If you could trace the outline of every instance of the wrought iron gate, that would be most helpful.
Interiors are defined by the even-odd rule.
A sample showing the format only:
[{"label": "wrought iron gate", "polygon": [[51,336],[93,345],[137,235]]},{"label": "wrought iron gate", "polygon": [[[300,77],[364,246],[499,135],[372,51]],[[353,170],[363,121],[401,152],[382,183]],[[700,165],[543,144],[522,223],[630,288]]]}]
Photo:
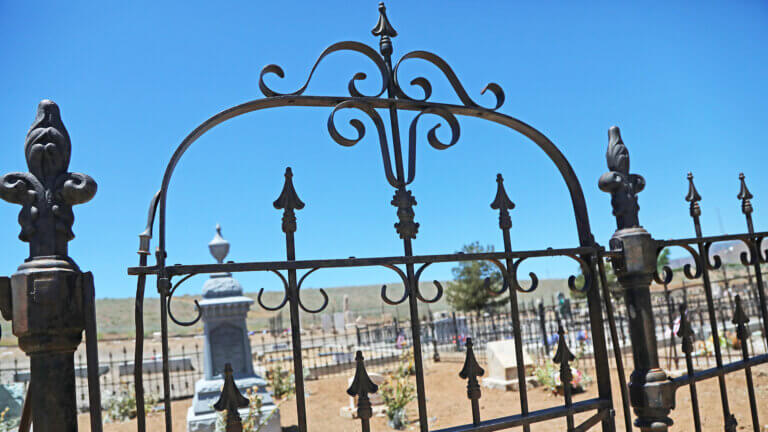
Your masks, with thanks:
[{"label": "wrought iron gate", "polygon": [[[676,388],[689,385],[694,402],[695,429],[701,430],[696,399],[696,383],[707,378],[719,378],[726,431],[735,431],[736,420],[729,410],[724,374],[742,369],[748,378],[754,430],[760,429],[750,368],[768,361],[768,354],[750,356],[747,342],[747,317],[737,297],[733,320],[743,343],[743,359],[726,365],[716,344],[717,367],[695,372],[691,360],[691,328],[684,312],[680,335],[689,375],[670,380],[660,367],[649,289],[652,279],[668,284],[674,275],[670,268],[656,274],[656,255],[666,247],[680,246],[692,254],[695,265],[685,267],[686,278],[703,280],[712,334],[718,335],[709,272],[723,264],[717,255],[710,260],[710,248],[715,241],[742,240],[750,251],[742,256],[742,264],[752,267],[757,281],[763,334],[768,335],[766,304],[760,264],[768,261],[768,253],[761,250],[765,232],[754,232],[749,192],[741,176],[742,209],[747,218],[748,233],[703,238],[699,222],[701,198],[692,183],[688,195],[696,233],[696,238],[656,241],[639,225],[637,195],[644,187],[644,178],[629,172],[629,155],[617,128],[610,128],[607,158],[609,172],[600,177],[599,188],[610,193],[618,228],[607,251],[594,240],[580,183],[564,155],[545,135],[521,121],[497,111],[504,104],[504,91],[493,82],[482,90],[496,97],[492,107],[481,106],[471,98],[449,65],[437,55],[424,51],[410,51],[393,64],[393,39],[397,34],[380,3],[378,22],[371,33],[379,38],[379,50],[358,42],[339,42],[328,47],[316,61],[305,83],[294,93],[278,93],[264,81],[269,75],[285,76],[281,67],[269,64],[260,72],[259,87],[266,97],[229,108],[203,122],[180,143],[167,166],[160,190],[152,199],[145,231],[140,234],[139,265],[128,269],[128,273],[137,276],[135,378],[139,431],[146,430],[142,376],[143,340],[143,301],[147,276],[155,276],[160,296],[166,431],[173,429],[168,360],[168,319],[183,327],[198,321],[181,321],[173,315],[171,304],[176,289],[194,274],[223,272],[273,272],[283,284],[284,296],[280,304],[268,305],[257,297],[262,308],[273,311],[287,307],[290,313],[298,430],[307,432],[307,420],[299,313],[318,313],[328,305],[328,294],[321,290],[323,304],[314,310],[302,303],[301,288],[307,277],[320,269],[382,266],[396,273],[405,288],[399,296],[382,286],[380,299],[388,305],[408,304],[413,342],[419,430],[429,430],[419,303],[436,303],[443,294],[443,287],[435,280],[436,295],[427,297],[418,284],[425,269],[436,263],[486,260],[497,267],[505,281],[497,294],[508,293],[517,364],[524,364],[518,294],[535,291],[539,280],[533,272],[527,289],[518,279],[518,269],[525,260],[538,257],[568,257],[579,264],[585,281],[578,287],[574,276],[567,281],[570,289],[585,293],[587,300],[598,397],[573,402],[570,385],[565,385],[562,405],[542,410],[530,410],[526,386],[519,385],[520,409],[506,417],[483,420],[479,402],[481,394],[478,378],[484,373],[474,356],[472,341],[467,342],[465,365],[458,373],[466,382],[472,423],[443,430],[448,431],[491,431],[520,427],[527,432],[536,423],[564,417],[569,431],[585,431],[599,425],[603,431],[615,431],[608,337],[615,356],[626,430],[631,430],[630,403],[637,417],[635,425],[644,431],[667,431]],[[286,259],[278,262],[236,262],[190,265],[166,265],[168,257],[166,203],[174,170],[192,143],[221,123],[247,113],[286,106],[332,108],[326,125],[331,138],[340,145],[352,147],[364,138],[367,126],[358,118],[349,121],[357,135],[345,136],[336,128],[335,113],[352,109],[373,124],[386,180],[395,191],[390,203],[396,208],[395,231],[403,242],[402,256],[311,260],[296,260],[296,251],[300,246],[297,212],[305,206],[293,184],[293,171],[287,167],[282,190],[272,206],[282,214]],[[579,245],[568,248],[519,251],[512,249],[510,211],[516,206],[507,195],[501,175],[497,175],[495,197],[489,206],[499,214],[498,225],[505,250],[497,252],[420,255],[413,251],[419,228],[414,208],[417,203],[411,185],[416,175],[417,125],[433,115],[450,128],[450,141],[441,141],[436,134],[439,123],[429,129],[425,141],[436,150],[445,150],[457,144],[461,132],[457,116],[475,117],[507,127],[536,143],[556,166],[570,194]],[[71,205],[87,201],[95,192],[95,184],[85,175],[65,173],[69,157],[69,140],[54,105],[46,103],[28,138],[28,147],[49,142],[67,159],[51,181],[43,179],[50,172],[36,172],[39,160],[27,154],[31,174],[8,174],[1,179],[0,198],[21,204],[22,240],[31,242],[31,258],[60,255],[78,277],[58,287],[86,286],[72,292],[92,299],[89,282],[66,255],[66,244],[53,251],[39,251],[37,244],[59,235],[59,220],[71,222]],[[314,72],[325,57],[336,52],[354,52],[368,58],[380,73],[381,85],[376,94],[363,94],[356,85],[368,76],[358,71],[348,83],[349,96],[314,96],[305,94]],[[414,58],[433,64],[447,78],[460,104],[431,101],[432,86],[425,77],[416,77],[409,82],[422,90],[421,98],[408,95],[397,72],[402,62]],[[631,382],[626,384],[604,260],[610,260],[621,286],[629,317],[634,367]],[[3,278],[0,293],[3,317],[14,318],[14,333],[23,335],[18,297],[37,299],[40,284],[23,284],[14,276],[13,283]],[[347,393],[358,397],[358,416],[363,431],[369,431],[372,413],[369,396],[378,389],[368,377],[362,352],[357,353],[355,378]],[[228,430],[239,430],[238,408],[244,403],[230,373],[226,373],[226,384],[216,409],[228,411]],[[66,403],[52,415],[34,407],[48,407],[52,401],[32,401],[32,415],[37,430],[58,430],[47,418],[70,418]],[[569,383],[573,357],[561,330],[554,360],[559,366],[562,383]],[[92,303],[85,301],[69,331],[79,333],[91,323],[95,332]],[[407,149],[401,141],[399,111],[416,112],[408,127]],[[158,243],[155,266],[148,263],[156,214],[158,219]],[[31,201],[29,191],[47,197],[63,186],[59,201]],[[47,360],[49,365],[67,361],[66,356]],[[525,368],[518,368],[519,383],[525,383]],[[574,416],[584,413],[589,415],[578,425]],[[89,356],[89,371],[99,358]],[[47,219],[35,218],[38,206]],[[94,428],[100,428],[100,419],[93,417]],[[50,326],[38,332],[59,332]],[[98,376],[92,393],[98,395]],[[54,151],[44,156],[56,161]],[[42,128],[45,140],[35,131]],[[381,113],[388,117],[388,129]]]}]

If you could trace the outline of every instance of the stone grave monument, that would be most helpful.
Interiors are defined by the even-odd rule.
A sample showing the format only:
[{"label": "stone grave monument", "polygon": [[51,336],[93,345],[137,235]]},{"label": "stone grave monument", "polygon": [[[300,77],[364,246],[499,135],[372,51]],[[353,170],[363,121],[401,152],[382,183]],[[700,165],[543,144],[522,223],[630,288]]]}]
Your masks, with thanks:
[{"label": "stone grave monument", "polygon": [[[278,410],[266,388],[266,381],[254,373],[251,352],[251,348],[246,325],[246,316],[253,300],[243,296],[242,285],[229,273],[214,274],[204,283],[202,299],[199,303],[204,325],[204,377],[196,382],[194,398],[187,415],[187,432],[214,432],[217,416],[212,404],[218,400],[224,381],[224,368],[227,363],[231,364],[236,385],[245,397],[247,389],[254,389],[262,399],[261,417],[266,424],[261,428],[262,432],[280,432],[280,419]],[[209,251],[219,263],[223,263],[229,251],[230,244],[221,237],[221,228],[217,224],[215,236],[209,244]],[[247,414],[248,408],[243,408],[240,413],[243,419]]]},{"label": "stone grave monument", "polygon": [[[488,375],[483,380],[484,387],[506,390],[513,390],[515,391],[519,389],[518,370],[515,351],[515,343],[513,339],[509,339],[486,343],[486,349],[487,369]],[[533,386],[537,385],[535,377],[532,376],[533,368],[533,363],[527,352],[523,349],[523,360],[527,386]]]}]

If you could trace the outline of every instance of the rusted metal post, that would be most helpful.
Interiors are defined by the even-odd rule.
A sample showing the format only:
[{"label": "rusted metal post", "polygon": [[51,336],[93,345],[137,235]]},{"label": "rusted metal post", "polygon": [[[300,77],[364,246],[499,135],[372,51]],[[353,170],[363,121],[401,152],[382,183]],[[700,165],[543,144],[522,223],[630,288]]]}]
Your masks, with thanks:
[{"label": "rusted metal post", "polygon": [[94,180],[85,174],[67,172],[71,153],[71,142],[67,131],[62,122],[58,106],[53,101],[43,100],[38,107],[36,118],[27,135],[24,150],[29,172],[4,174],[0,180],[0,199],[23,206],[18,218],[21,226],[20,240],[29,243],[30,255],[11,278],[10,284],[0,284],[3,288],[0,293],[3,317],[12,320],[13,332],[18,338],[20,348],[31,358],[31,380],[29,389],[33,427],[36,432],[77,431],[77,415],[74,367],[74,353],[80,343],[86,324],[85,295],[92,296],[90,281],[68,255],[68,242],[74,238],[72,227],[74,220],[72,206],[87,202],[95,195],[97,186]]},{"label": "rusted metal post", "polygon": [[629,155],[620,135],[619,127],[611,127],[609,131],[609,143],[606,157],[609,171],[601,176],[599,183],[600,189],[611,194],[613,211],[617,221],[617,229],[610,241],[610,250],[621,253],[621,258],[612,262],[618,280],[623,290],[628,313],[630,336],[635,368],[631,375],[629,385],[630,401],[636,415],[635,425],[643,432],[666,432],[672,423],[668,415],[674,407],[674,388],[668,379],[666,372],[660,367],[655,330],[655,321],[651,304],[650,285],[657,266],[657,243],[645,229],[640,226],[638,217],[639,209],[637,194],[646,186],[642,176],[630,173]]}]

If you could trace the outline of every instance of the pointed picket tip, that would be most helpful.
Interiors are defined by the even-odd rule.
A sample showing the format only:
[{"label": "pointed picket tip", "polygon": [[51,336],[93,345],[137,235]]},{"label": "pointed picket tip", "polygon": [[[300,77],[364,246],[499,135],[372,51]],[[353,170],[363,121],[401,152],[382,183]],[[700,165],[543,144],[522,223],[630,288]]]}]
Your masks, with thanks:
[{"label": "pointed picket tip", "polygon": [[496,178],[497,186],[497,190],[495,198],[490,205],[492,209],[496,210],[505,209],[510,210],[515,208],[515,205],[508,196],[505,189],[504,184],[503,185],[504,180],[501,174],[499,173]]},{"label": "pointed picket tip", "polygon": [[224,384],[218,401],[213,406],[216,411],[232,410],[236,410],[240,408],[246,408],[249,404],[249,400],[242,395],[236,385],[234,380],[232,367],[230,363],[226,363],[224,371]]},{"label": "pointed picket tip", "polygon": [[682,339],[682,351],[687,354],[693,353],[693,337],[695,333],[692,328],[691,324],[688,318],[687,307],[685,303],[680,305],[680,326],[676,334],[676,335]]},{"label": "pointed picket tip", "polygon": [[749,191],[745,182],[745,175],[742,173],[739,174],[740,184],[740,191],[737,197],[738,199],[743,200],[748,200],[753,198],[753,196],[750,191]]},{"label": "pointed picket tip", "polygon": [[690,171],[687,175],[687,177],[689,184],[689,188],[688,193],[685,198],[686,201],[692,203],[698,203],[702,199],[695,186],[693,180],[693,175]]},{"label": "pointed picket tip", "polygon": [[484,375],[484,370],[478,363],[474,353],[473,346],[472,338],[467,338],[466,345],[467,350],[463,367],[459,374],[460,378],[465,379],[472,377],[476,377]]},{"label": "pointed picket tip", "polygon": [[295,210],[303,209],[305,205],[298,196],[293,184],[292,179],[293,175],[290,167],[287,167],[284,175],[285,179],[283,188],[279,197],[275,200],[273,204],[276,209]]},{"label": "pointed picket tip", "polygon": [[396,37],[398,34],[389,21],[386,12],[386,7],[384,2],[380,2],[378,6],[379,16],[377,23],[371,32],[374,36],[383,36]]},{"label": "pointed picket tip", "polygon": [[562,324],[559,324],[558,335],[558,342],[557,349],[555,355],[553,359],[554,363],[559,364],[568,363],[575,360],[575,355],[572,353],[567,345],[565,338],[565,333]]},{"label": "pointed picket tip", "polygon": [[737,198],[742,201],[742,211],[745,215],[749,215],[753,212],[753,208],[750,200],[754,197],[753,196],[747,187],[745,180],[745,175],[742,173],[739,174],[740,184],[740,190]]},{"label": "pointed picket tip", "polygon": [[679,337],[685,339],[694,336],[694,332],[689,321],[687,312],[687,308],[685,304],[680,304],[680,326],[676,334]]},{"label": "pointed picket tip", "polygon": [[360,396],[364,394],[372,394],[378,392],[378,387],[370,378],[365,367],[362,352],[358,350],[355,357],[356,363],[356,369],[353,381],[347,390],[347,394],[351,396]]},{"label": "pointed picket tip", "polygon": [[735,309],[733,318],[732,323],[738,326],[741,326],[746,324],[750,321],[748,317],[743,308],[741,300],[740,295],[736,295],[735,300]]}]

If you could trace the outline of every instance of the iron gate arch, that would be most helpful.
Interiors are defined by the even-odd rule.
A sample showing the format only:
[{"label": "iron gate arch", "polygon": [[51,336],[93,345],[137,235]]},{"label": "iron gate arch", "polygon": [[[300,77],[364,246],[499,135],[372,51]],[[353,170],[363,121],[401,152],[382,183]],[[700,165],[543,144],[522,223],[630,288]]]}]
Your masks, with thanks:
[{"label": "iron gate arch", "polygon": [[[739,420],[731,407],[725,376],[743,370],[754,432],[760,429],[752,367],[768,364],[768,309],[761,265],[768,263],[767,233],[754,230],[752,194],[740,174],[738,197],[748,230],[742,234],[704,236],[701,229],[702,199],[689,172],[686,197],[696,237],[656,241],[639,223],[638,195],[646,184],[642,176],[630,172],[629,153],[616,127],[610,129],[606,160],[609,171],[600,177],[598,188],[609,193],[617,226],[607,251],[593,240],[579,180],[558,148],[535,128],[496,111],[503,105],[503,90],[494,83],[485,88],[496,96],[496,106],[487,109],[473,101],[447,63],[433,54],[419,50],[406,54],[392,67],[392,38],[397,35],[380,4],[379,21],[372,32],[379,37],[379,52],[359,42],[336,43],[321,54],[305,84],[295,93],[280,95],[263,82],[267,74],[283,75],[282,69],[272,64],[263,69],[258,86],[267,97],[233,107],[200,124],[178,147],[166,170],[161,189],[152,199],[145,229],[140,235],[139,266],[127,270],[137,276],[135,378],[139,431],[145,431],[143,380],[143,301],[147,275],[155,275],[160,295],[166,430],[171,431],[170,386],[168,360],[168,320],[190,326],[173,315],[171,304],[175,290],[194,274],[215,272],[272,271],[284,282],[284,297],[278,305],[265,305],[259,293],[259,304],[270,311],[289,306],[293,329],[298,328],[298,311],[320,312],[329,299],[323,290],[324,304],[316,310],[305,307],[299,293],[306,276],[321,268],[383,266],[395,272],[405,285],[402,297],[392,299],[384,286],[380,295],[386,304],[408,303],[414,347],[420,430],[428,430],[418,303],[435,302],[443,293],[436,281],[437,295],[426,299],[417,284],[425,268],[435,263],[486,260],[498,267],[504,280],[501,292],[508,291],[517,365],[523,363],[517,292],[531,292],[539,280],[531,273],[532,287],[523,289],[516,276],[521,262],[533,257],[562,256],[578,261],[584,275],[598,384],[598,397],[573,403],[570,392],[570,352],[561,326],[554,361],[559,364],[565,404],[533,412],[528,408],[526,387],[520,385],[520,413],[490,420],[481,420],[479,376],[484,373],[474,355],[472,342],[467,340],[464,366],[458,374],[466,383],[473,423],[442,429],[446,431],[490,431],[520,427],[527,432],[533,423],[565,417],[568,432],[587,430],[601,423],[604,432],[615,430],[603,310],[615,355],[626,429],[632,429],[630,402],[636,416],[635,425],[643,432],[666,432],[671,424],[677,389],[689,387],[695,432],[703,430],[696,383],[716,377],[719,387],[724,431],[735,432]],[[284,186],[273,207],[282,211],[282,228],[286,241],[286,261],[167,266],[165,203],[174,169],[188,147],[203,134],[220,123],[246,113],[285,106],[332,107],[327,126],[333,141],[350,147],[363,139],[365,127],[358,117],[350,122],[358,134],[350,139],[337,131],[333,116],[341,109],[355,109],[366,115],[376,128],[387,182],[396,190],[391,203],[398,209],[395,228],[405,247],[403,256],[313,260],[295,260],[296,211],[305,207],[293,185],[291,169],[286,170]],[[0,198],[20,205],[21,240],[29,243],[30,255],[12,277],[0,277],[0,313],[11,321],[21,349],[30,357],[30,380],[19,429],[27,432],[32,421],[39,431],[77,430],[74,353],[85,331],[91,429],[101,431],[99,371],[93,274],[82,271],[68,254],[67,245],[74,238],[72,206],[89,201],[96,193],[96,182],[86,174],[68,172],[71,143],[56,103],[43,99],[23,147],[29,172],[14,172],[0,176]],[[459,140],[460,127],[456,116],[480,117],[514,130],[536,143],[557,166],[571,194],[579,242],[578,248],[517,251],[511,249],[511,202],[499,174],[492,209],[498,211],[505,251],[467,254],[415,255],[412,243],[419,229],[413,208],[417,202],[408,186],[415,178],[416,125],[424,114],[436,115],[452,129],[449,143],[438,140],[435,125],[427,133],[427,143],[438,149],[449,148]],[[680,247],[689,253],[692,261],[681,269],[685,279],[700,279],[699,324],[692,322],[684,290],[676,336],[680,338],[688,373],[671,379],[661,367],[650,286],[652,279],[666,288],[676,274],[668,267],[658,269],[657,255],[669,247]],[[364,96],[355,86],[366,74],[355,73],[348,85],[349,96],[304,96],[312,74],[324,57],[339,50],[366,55],[381,72],[382,86],[378,94]],[[746,307],[738,294],[729,310],[716,310],[711,272],[726,267],[712,245],[727,241],[742,242],[745,249],[738,258],[756,284]],[[410,82],[424,91],[421,99],[409,97],[399,83],[397,70],[402,60],[421,59],[440,69],[462,104],[430,102],[431,83],[421,76]],[[631,382],[627,387],[603,260],[610,259],[624,298],[634,364]],[[378,390],[367,374],[362,352],[357,352],[355,378],[346,393],[358,397],[358,413],[363,431],[370,430],[371,404],[368,395]],[[224,367],[225,385],[215,409],[227,412],[227,431],[240,430],[237,408],[246,403],[234,384],[231,367]],[[306,431],[300,331],[292,332],[297,396],[298,430]],[[715,366],[699,370],[693,363],[693,339],[706,337],[708,331],[713,340]],[[727,330],[726,319],[731,322],[740,346],[739,360],[725,363],[718,332]],[[400,141],[399,110],[417,112],[409,127],[407,156]],[[158,213],[160,238],[156,265],[147,265],[155,217]],[[758,328],[766,352],[758,355],[751,329]],[[390,114],[391,148],[380,110]],[[593,414],[577,426],[574,415],[579,413]],[[674,301],[664,304],[672,322]],[[520,382],[525,378],[523,368],[517,368]],[[759,318],[750,325],[750,313]],[[568,286],[578,290],[572,277]]]},{"label": "iron gate arch", "polygon": [[[472,407],[473,424],[449,430],[498,430],[522,425],[527,432],[531,423],[566,416],[569,430],[575,430],[573,414],[595,410],[596,414],[576,429],[584,430],[602,422],[604,432],[615,430],[608,358],[597,267],[606,252],[594,241],[581,185],[570,164],[554,143],[533,127],[515,118],[498,112],[504,101],[504,92],[498,84],[491,83],[480,93],[491,92],[496,98],[495,106],[487,109],[472,100],[449,65],[437,55],[424,51],[408,52],[392,66],[392,38],[398,35],[389,22],[383,2],[379,7],[379,20],[372,33],[380,38],[378,51],[360,42],[339,42],[321,52],[303,86],[293,93],[281,94],[271,89],[263,79],[270,73],[284,78],[283,70],[277,65],[267,65],[260,74],[259,87],[266,97],[241,104],[218,113],[198,126],[179,144],[166,167],[160,189],[151,202],[146,230],[141,235],[140,266],[128,269],[130,274],[139,276],[137,292],[137,365],[141,364],[143,294],[146,275],[156,275],[161,301],[161,327],[163,344],[166,428],[171,430],[171,406],[167,363],[168,347],[168,318],[180,325],[192,324],[178,321],[172,314],[170,305],[174,291],[190,275],[215,272],[270,271],[278,274],[284,283],[285,297],[277,307],[259,304],[270,311],[289,305],[292,329],[298,328],[299,309],[315,314],[327,305],[328,298],[323,290],[324,304],[316,310],[309,310],[301,302],[299,291],[304,277],[320,268],[363,266],[384,266],[396,272],[404,283],[404,295],[395,301],[387,296],[386,288],[382,288],[382,301],[392,305],[408,301],[413,337],[420,430],[428,431],[418,302],[431,303],[442,297],[442,287],[438,285],[436,297],[425,299],[418,289],[418,279],[424,269],[432,263],[478,260],[489,260],[502,271],[504,285],[500,293],[509,290],[518,364],[522,364],[522,345],[516,291],[529,292],[536,288],[538,278],[531,272],[532,288],[523,289],[517,279],[517,268],[524,259],[540,256],[563,256],[577,260],[586,278],[582,290],[587,293],[599,397],[575,404],[571,401],[570,386],[566,386],[565,404],[559,408],[529,412],[525,386],[520,386],[521,414],[482,422],[476,400],[480,397],[477,375],[483,372],[472,358],[471,348],[461,377],[469,380],[468,389]],[[328,120],[328,130],[333,140],[344,146],[353,146],[363,139],[367,129],[357,117],[349,122],[358,135],[350,139],[336,130],[334,114],[343,109],[353,109],[366,115],[375,126],[387,181],[396,190],[391,204],[398,208],[396,230],[404,243],[404,256],[300,261],[295,260],[294,233],[297,229],[295,212],[304,206],[293,187],[290,168],[286,172],[285,186],[274,207],[284,211],[283,228],[286,238],[287,260],[280,262],[258,262],[167,266],[166,202],[174,170],[192,144],[211,129],[229,120],[247,113],[286,106],[333,108]],[[526,137],[538,146],[556,166],[569,192],[576,224],[579,247],[530,251],[512,251],[510,238],[511,219],[508,213],[515,206],[505,192],[500,174],[497,179],[497,193],[491,207],[499,212],[499,224],[504,240],[504,252],[475,254],[414,255],[411,242],[419,231],[413,210],[416,200],[407,186],[415,179],[416,126],[424,113],[437,116],[452,129],[450,143],[441,142],[434,133],[441,123],[428,130],[426,142],[440,151],[458,143],[460,129],[456,115],[480,118],[506,127]],[[333,52],[355,52],[370,59],[381,74],[381,91],[369,97],[358,91],[355,83],[368,77],[362,72],[355,73],[348,84],[349,96],[316,96],[304,95],[315,71],[325,57]],[[430,101],[432,84],[424,77],[413,78],[410,84],[423,90],[423,98],[411,98],[400,85],[398,69],[402,61],[418,58],[435,66],[449,82],[461,105]],[[297,398],[298,427],[301,432],[307,431],[303,384],[300,333],[293,330],[294,370]],[[402,152],[398,110],[417,112],[409,127],[407,161]],[[571,354],[561,337],[555,360],[561,364],[563,382],[569,381]],[[362,396],[375,390],[366,376],[360,355],[359,377],[348,391]],[[158,218],[158,244],[155,267],[146,265],[155,214]],[[144,428],[140,366],[135,374],[140,431]],[[392,155],[384,122],[378,110],[388,110]],[[362,403],[361,420],[366,431],[370,412]],[[610,316],[611,304],[606,302],[612,336],[616,342],[615,326]],[[519,368],[519,382],[525,382],[524,368]],[[297,270],[309,271],[298,281]],[[569,279],[570,289],[577,289],[573,277]],[[183,277],[179,283],[171,284],[172,277]],[[625,377],[621,371],[622,390]]]}]

